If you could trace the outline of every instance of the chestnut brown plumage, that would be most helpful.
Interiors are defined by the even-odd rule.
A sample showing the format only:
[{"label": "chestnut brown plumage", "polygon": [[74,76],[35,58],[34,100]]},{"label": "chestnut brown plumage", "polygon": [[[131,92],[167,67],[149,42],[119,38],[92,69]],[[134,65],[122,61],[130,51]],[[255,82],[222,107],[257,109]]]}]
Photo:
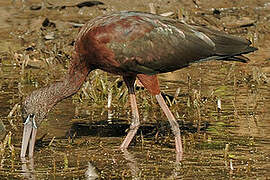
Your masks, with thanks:
[{"label": "chestnut brown plumage", "polygon": [[140,124],[134,89],[134,84],[136,77],[151,94],[155,95],[158,102],[167,117],[169,121],[175,136],[176,156],[178,160],[182,158],[183,153],[179,126],[160,93],[159,84],[156,74],[174,71],[190,65],[191,63],[213,59],[246,62],[247,58],[245,58],[241,55],[258,50],[250,46],[250,42],[242,38],[230,35],[204,27],[193,25],[189,25],[183,22],[152,14],[140,12],[132,12],[124,11],[98,17],[91,20],[81,29],[75,43],[75,49],[68,72],[62,80],[44,88],[35,91],[27,97],[23,103],[22,110],[22,114],[24,121],[24,129],[21,153],[21,157],[25,157],[28,144],[29,144],[29,156],[33,157],[34,146],[37,128],[50,110],[55,105],[60,101],[74,94],[78,91],[91,70],[99,69],[122,76],[128,88],[130,98],[132,114],[132,121],[129,132],[120,147],[122,149],[126,149],[135,135]]}]

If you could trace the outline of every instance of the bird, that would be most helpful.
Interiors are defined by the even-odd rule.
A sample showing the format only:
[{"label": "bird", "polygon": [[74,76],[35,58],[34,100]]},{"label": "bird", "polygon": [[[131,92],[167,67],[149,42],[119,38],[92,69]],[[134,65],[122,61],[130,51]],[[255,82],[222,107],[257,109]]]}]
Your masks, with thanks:
[{"label": "bird", "polygon": [[140,125],[138,108],[136,101],[134,85],[136,78],[154,96],[169,121],[172,131],[175,137],[175,143],[176,159],[181,160],[183,156],[183,150],[180,130],[179,125],[163,98],[160,89],[157,74],[170,72],[184,68],[194,63],[211,60],[234,61],[246,63],[250,60],[243,55],[257,50],[257,48],[252,46],[250,41],[244,38],[231,35],[221,31],[214,30],[202,25],[188,24],[182,21],[149,13],[134,11],[121,11],[111,13],[91,19],[81,28],[75,41],[69,68],[64,77],[59,81],[45,87],[36,90],[26,97],[22,104],[22,115],[24,128],[21,149],[21,158],[25,158],[27,149],[28,148],[29,157],[33,157],[36,136],[38,128],[49,112],[58,102],[77,93],[91,71],[98,69],[114,74],[122,76],[127,87],[130,101],[132,116],[131,122],[129,130],[120,147],[121,150],[126,150],[136,133]]}]

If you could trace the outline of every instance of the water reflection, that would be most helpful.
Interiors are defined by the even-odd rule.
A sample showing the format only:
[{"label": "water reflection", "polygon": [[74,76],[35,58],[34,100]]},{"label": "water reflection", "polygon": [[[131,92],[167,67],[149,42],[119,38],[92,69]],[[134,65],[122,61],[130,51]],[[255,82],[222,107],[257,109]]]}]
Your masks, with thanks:
[{"label": "water reflection", "polygon": [[86,167],[85,178],[88,180],[94,180],[99,178],[98,174],[95,167],[89,162],[87,168]]},{"label": "water reflection", "polygon": [[134,180],[140,179],[140,172],[141,172],[138,166],[138,164],[134,156],[133,154],[132,156],[132,154],[127,151],[129,150],[122,150],[124,157],[126,160],[127,162],[128,160],[127,164],[130,170],[132,175],[132,179],[136,179]]},{"label": "water reflection", "polygon": [[[30,159],[22,158],[21,159],[22,167],[21,165],[22,170],[22,173],[21,173],[24,179],[32,179],[30,180],[41,179],[37,177],[37,172],[35,171],[34,158],[28,158]],[[90,180],[94,180],[99,178],[98,172],[97,171],[95,167],[89,162],[85,169],[85,179]],[[51,172],[47,172],[45,173],[49,173]],[[54,176],[54,178],[56,177],[58,176]]]},{"label": "water reflection", "polygon": [[22,168],[22,174],[25,179],[28,179],[35,180],[36,178],[34,167],[34,158],[29,158],[28,160],[25,158],[21,158]]},{"label": "water reflection", "polygon": [[[141,179],[141,178],[143,171],[140,169],[137,161],[136,158],[133,153],[131,153],[127,150],[122,150],[124,157],[127,162],[128,167],[131,172],[132,176],[132,179],[138,180],[136,179]],[[172,166],[172,169],[170,169],[166,179],[179,179],[181,175],[181,173],[182,163],[179,161],[175,161],[177,162],[171,162],[168,168],[171,168]],[[153,166],[155,166],[154,164]]]}]

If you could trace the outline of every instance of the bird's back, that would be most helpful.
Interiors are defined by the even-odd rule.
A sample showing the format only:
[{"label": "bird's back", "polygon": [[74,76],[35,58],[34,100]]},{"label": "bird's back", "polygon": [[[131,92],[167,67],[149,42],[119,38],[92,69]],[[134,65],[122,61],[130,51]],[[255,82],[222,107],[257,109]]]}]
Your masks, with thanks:
[{"label": "bird's back", "polygon": [[78,53],[87,54],[89,62],[98,68],[111,72],[130,72],[138,74],[154,74],[173,71],[189,65],[194,62],[212,59],[224,59],[245,61],[242,59],[232,57],[257,50],[251,46],[248,40],[221,32],[198,26],[192,26],[177,20],[167,18],[152,14],[139,12],[126,12],[113,13],[109,15],[99,17],[88,22],[82,29],[79,34],[76,47]]}]

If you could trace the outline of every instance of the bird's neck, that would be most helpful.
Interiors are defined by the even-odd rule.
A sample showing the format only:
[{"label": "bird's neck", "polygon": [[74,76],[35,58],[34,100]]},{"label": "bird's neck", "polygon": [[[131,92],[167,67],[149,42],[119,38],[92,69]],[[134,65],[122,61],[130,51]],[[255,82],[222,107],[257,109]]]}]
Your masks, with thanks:
[{"label": "bird's neck", "polygon": [[48,112],[54,105],[55,105],[60,101],[76,93],[80,88],[82,84],[83,84],[91,69],[87,66],[86,61],[82,61],[78,59],[73,59],[73,61],[72,61],[68,72],[64,78],[58,82],[56,82],[44,88],[42,88],[38,90],[32,94],[35,98],[39,98],[39,105],[44,105]]}]

